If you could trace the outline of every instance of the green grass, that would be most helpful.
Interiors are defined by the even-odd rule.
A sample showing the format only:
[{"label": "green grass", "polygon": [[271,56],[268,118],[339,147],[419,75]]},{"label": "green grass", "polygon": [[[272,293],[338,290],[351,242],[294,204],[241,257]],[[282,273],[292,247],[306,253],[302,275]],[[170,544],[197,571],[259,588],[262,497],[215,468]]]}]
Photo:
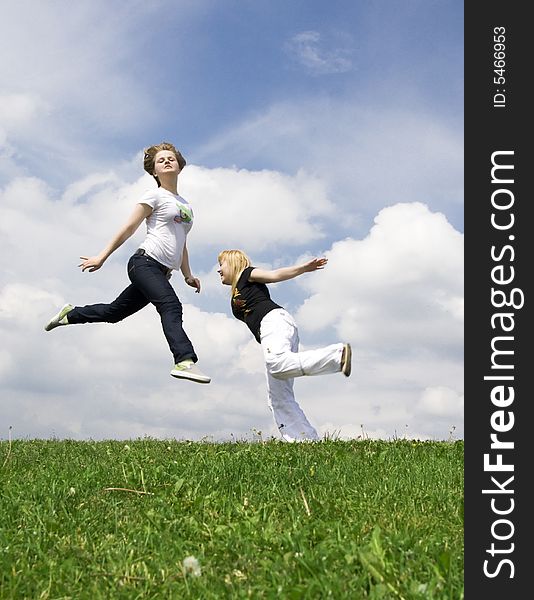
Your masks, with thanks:
[{"label": "green grass", "polygon": [[[49,440],[0,441],[0,599],[39,599],[244,598],[463,599],[463,442],[373,441],[327,441],[303,444],[231,442],[223,444],[145,439],[129,441],[84,442]],[[197,577],[183,573],[182,560],[191,554],[197,558],[203,571]]]}]

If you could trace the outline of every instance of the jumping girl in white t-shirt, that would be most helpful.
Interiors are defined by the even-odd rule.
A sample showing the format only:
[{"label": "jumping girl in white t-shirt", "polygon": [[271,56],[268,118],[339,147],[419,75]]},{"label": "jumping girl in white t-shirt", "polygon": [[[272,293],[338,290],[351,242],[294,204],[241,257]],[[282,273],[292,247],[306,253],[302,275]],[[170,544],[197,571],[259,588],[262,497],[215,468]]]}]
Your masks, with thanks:
[{"label": "jumping girl in white t-shirt", "polygon": [[147,192],[140,198],[128,220],[108,244],[98,255],[90,257],[82,256],[81,270],[92,272],[100,269],[108,257],[137,231],[142,222],[146,219],[147,231],[145,239],[128,261],[128,276],[131,283],[112,303],[81,306],[65,305],[45,326],[46,332],[63,325],[102,322],[115,323],[135,313],[151,302],[160,315],[164,333],[174,358],[174,366],[171,372],[172,376],[201,383],[210,383],[210,378],[202,373],[196,365],[198,359],[191,342],[182,327],[182,305],[169,281],[172,270],[181,270],[186,283],[200,293],[201,283],[191,272],[186,240],[193,223],[193,212],[189,204],[177,192],[178,175],[187,163],[180,152],[170,143],[163,142],[146,149],[144,156],[144,169],[155,178],[158,188]]}]

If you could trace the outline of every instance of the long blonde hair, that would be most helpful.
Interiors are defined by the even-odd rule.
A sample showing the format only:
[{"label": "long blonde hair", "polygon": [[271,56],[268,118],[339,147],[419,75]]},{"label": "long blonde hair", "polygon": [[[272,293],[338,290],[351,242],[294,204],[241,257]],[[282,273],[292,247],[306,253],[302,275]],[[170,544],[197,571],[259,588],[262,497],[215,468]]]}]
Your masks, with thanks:
[{"label": "long blonde hair", "polygon": [[219,265],[225,260],[231,271],[231,294],[233,298],[237,283],[244,269],[252,265],[250,259],[242,250],[224,250],[219,253],[218,258]]}]

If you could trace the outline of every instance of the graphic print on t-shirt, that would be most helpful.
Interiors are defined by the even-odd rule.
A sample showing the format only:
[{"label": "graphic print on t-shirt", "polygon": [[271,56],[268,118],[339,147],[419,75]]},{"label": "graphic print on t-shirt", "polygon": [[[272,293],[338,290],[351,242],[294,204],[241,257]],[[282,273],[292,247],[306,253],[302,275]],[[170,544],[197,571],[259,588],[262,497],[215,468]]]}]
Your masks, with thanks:
[{"label": "graphic print on t-shirt", "polygon": [[246,308],[246,302],[245,300],[241,298],[241,295],[238,289],[236,287],[233,294],[232,303],[236,309],[245,315],[250,312],[250,311],[251,310]]},{"label": "graphic print on t-shirt", "polygon": [[193,219],[193,213],[191,208],[184,205],[176,201],[176,206],[178,213],[174,218],[175,223],[191,223]]}]

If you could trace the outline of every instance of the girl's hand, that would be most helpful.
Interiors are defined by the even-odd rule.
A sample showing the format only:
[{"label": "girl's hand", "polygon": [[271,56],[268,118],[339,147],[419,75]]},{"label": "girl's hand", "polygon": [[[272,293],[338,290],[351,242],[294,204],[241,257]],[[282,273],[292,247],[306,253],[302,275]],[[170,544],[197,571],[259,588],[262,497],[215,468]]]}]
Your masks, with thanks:
[{"label": "girl's hand", "polygon": [[308,262],[303,265],[304,272],[311,272],[316,270],[323,269],[329,259],[325,258],[314,258]]},{"label": "girl's hand", "polygon": [[100,269],[105,260],[98,256],[94,257],[88,257],[80,256],[80,258],[83,262],[78,265],[82,271],[88,270],[92,272]]},{"label": "girl's hand", "polygon": [[192,287],[196,288],[196,293],[200,293],[201,285],[200,281],[199,279],[194,277],[195,276],[184,277],[186,284],[187,284]]}]

